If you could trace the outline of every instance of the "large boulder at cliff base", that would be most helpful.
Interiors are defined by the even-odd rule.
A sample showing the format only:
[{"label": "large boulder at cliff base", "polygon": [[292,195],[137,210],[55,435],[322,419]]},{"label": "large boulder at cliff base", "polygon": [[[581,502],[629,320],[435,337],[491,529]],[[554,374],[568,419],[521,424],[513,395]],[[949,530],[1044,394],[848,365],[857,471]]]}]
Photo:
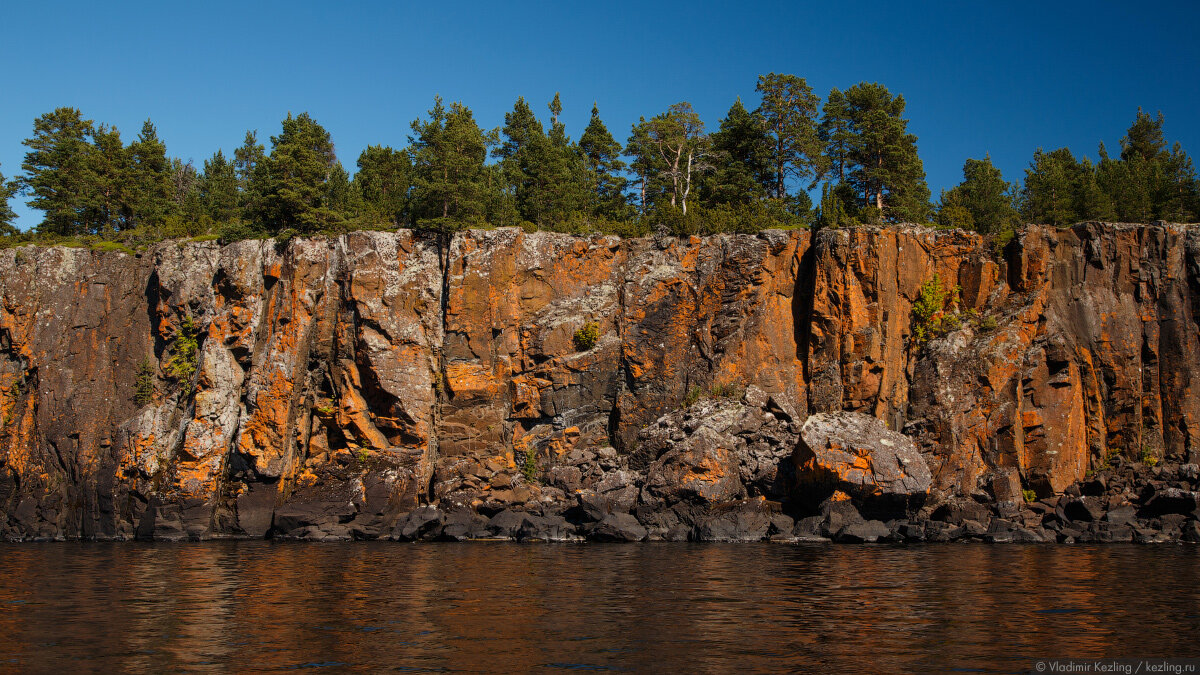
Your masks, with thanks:
[{"label": "large boulder at cliff base", "polygon": [[811,504],[826,498],[835,491],[841,491],[870,511],[904,510],[920,505],[929,491],[932,478],[925,460],[911,440],[901,434],[887,429],[881,420],[863,414],[843,411],[834,413],[820,413],[810,416],[801,429],[801,441],[793,458],[796,465],[796,496],[803,502]]}]

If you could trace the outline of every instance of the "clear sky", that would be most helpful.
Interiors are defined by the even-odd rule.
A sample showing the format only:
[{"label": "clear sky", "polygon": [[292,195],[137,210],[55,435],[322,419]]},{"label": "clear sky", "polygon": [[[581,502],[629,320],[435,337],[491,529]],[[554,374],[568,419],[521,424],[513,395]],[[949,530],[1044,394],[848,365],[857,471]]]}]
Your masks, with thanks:
[{"label": "clear sky", "polygon": [[[435,94],[466,103],[484,127],[498,126],[521,94],[546,118],[545,103],[561,91],[568,134],[578,139],[595,100],[609,129],[622,143],[640,114],[650,118],[677,101],[690,100],[712,131],[737,96],[753,108],[757,75],[774,71],[803,76],[823,99],[829,89],[874,80],[903,95],[933,195],[959,182],[964,159],[989,153],[1009,181],[1021,178],[1035,148],[1066,147],[1095,159],[1100,140],[1114,149],[1139,107],[1165,114],[1167,136],[1193,155],[1200,152],[1200,3],[1194,2],[785,2],[544,2],[161,2],[6,2],[0,15],[0,174],[17,174],[34,118],[59,106],[77,107],[87,118],[117,126],[128,143],[149,116],[172,154],[200,165],[219,147],[229,155],[250,128],[266,143],[288,112],[308,112],[329,130],[348,171],[366,144],[406,145],[410,122],[428,109]],[[23,230],[41,221],[19,196],[15,206]]]}]

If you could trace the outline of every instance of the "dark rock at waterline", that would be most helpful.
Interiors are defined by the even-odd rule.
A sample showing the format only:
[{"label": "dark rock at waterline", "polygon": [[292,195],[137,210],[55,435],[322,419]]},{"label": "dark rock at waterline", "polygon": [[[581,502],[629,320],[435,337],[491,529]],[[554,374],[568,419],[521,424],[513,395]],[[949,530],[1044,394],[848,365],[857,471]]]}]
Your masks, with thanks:
[{"label": "dark rock at waterline", "polygon": [[441,510],[434,506],[425,506],[409,513],[400,519],[392,533],[391,538],[400,541],[415,541],[423,539],[431,539],[437,536],[444,521],[445,515]]},{"label": "dark rock at waterline", "polygon": [[634,516],[628,513],[608,513],[599,523],[588,529],[587,538],[593,541],[604,542],[637,542],[646,539],[648,532]]},{"label": "dark rock at waterline", "polygon": [[490,534],[487,528],[489,520],[466,508],[458,508],[449,511],[446,515],[444,522],[438,534],[439,539],[449,541],[464,541],[486,537]]},{"label": "dark rock at waterline", "polygon": [[745,500],[726,506],[703,518],[695,528],[694,540],[701,541],[746,542],[763,540],[772,534],[790,533],[793,528],[792,519],[786,515],[773,513],[770,505],[763,500]]}]

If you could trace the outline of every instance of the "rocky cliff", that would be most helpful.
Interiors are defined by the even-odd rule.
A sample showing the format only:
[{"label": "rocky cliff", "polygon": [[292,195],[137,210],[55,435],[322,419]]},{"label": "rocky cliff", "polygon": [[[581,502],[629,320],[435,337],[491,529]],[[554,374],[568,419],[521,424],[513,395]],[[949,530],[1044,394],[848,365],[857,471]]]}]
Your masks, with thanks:
[{"label": "rocky cliff", "polygon": [[[734,505],[757,499],[764,535],[789,529],[782,519],[805,516],[801,426],[814,412],[864,412],[911,439],[930,470],[925,513],[961,501],[1001,505],[1037,500],[1049,507],[1092,473],[1129,463],[1182,465],[1200,459],[1200,333],[1200,231],[1181,226],[1089,224],[1063,229],[1029,226],[1001,253],[975,234],[907,227],[626,240],[504,230],[461,232],[447,242],[404,231],[273,242],[166,242],[139,256],[68,248],[17,248],[0,251],[0,533],[8,538],[202,538],[223,536],[327,538],[413,537],[457,523],[458,532],[508,536],[531,527],[575,537],[584,521],[599,539],[695,534]],[[947,295],[933,320],[913,308],[935,278]],[[575,336],[589,322],[599,329],[593,345]]]}]

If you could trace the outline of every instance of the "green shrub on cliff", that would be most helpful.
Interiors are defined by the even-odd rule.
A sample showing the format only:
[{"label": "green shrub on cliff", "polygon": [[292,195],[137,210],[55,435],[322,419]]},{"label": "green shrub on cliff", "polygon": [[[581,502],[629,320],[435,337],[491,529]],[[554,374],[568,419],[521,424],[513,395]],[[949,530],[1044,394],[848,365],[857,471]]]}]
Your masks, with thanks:
[{"label": "green shrub on cliff", "polygon": [[149,359],[143,359],[138,367],[136,375],[134,401],[139,405],[144,405],[152,401],[155,393],[154,370],[150,363]]},{"label": "green shrub on cliff", "polygon": [[598,340],[599,336],[599,327],[597,323],[593,322],[587,322],[584,326],[574,332],[573,339],[574,345],[578,351],[587,351],[593,348]]},{"label": "green shrub on cliff", "polygon": [[166,374],[181,385],[185,394],[190,393],[192,376],[196,373],[198,358],[198,329],[191,315],[187,314],[182,318],[171,339],[171,347],[172,355],[165,365]]},{"label": "green shrub on cliff", "polygon": [[958,286],[949,287],[943,283],[939,275],[935,274],[931,279],[922,284],[919,294],[912,308],[912,333],[914,342],[919,345],[931,338],[958,328],[961,324],[961,318],[956,311],[949,311],[957,302],[959,290]]},{"label": "green shrub on cliff", "polygon": [[540,471],[536,452],[535,448],[530,447],[525,451],[521,468],[522,474],[526,481],[530,483],[536,482]]}]

